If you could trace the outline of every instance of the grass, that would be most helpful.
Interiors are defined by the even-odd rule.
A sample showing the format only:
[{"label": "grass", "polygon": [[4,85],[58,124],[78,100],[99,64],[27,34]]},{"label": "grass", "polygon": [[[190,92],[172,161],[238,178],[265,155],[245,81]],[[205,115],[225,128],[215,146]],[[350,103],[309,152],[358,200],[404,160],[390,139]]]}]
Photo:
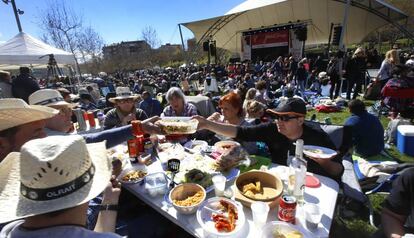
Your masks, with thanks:
[{"label": "grass", "polygon": [[[333,221],[330,237],[359,237],[363,238],[367,237],[371,237],[376,230],[369,222],[369,213],[368,208],[360,205],[355,207],[350,206],[345,210],[351,211],[353,214],[345,216],[343,214],[339,215],[337,211]],[[343,125],[347,118],[351,115],[348,109],[345,109],[340,112],[332,113],[322,113],[312,110],[308,112],[308,120],[314,113],[318,121],[323,122],[327,117],[331,118],[332,124],[339,125]],[[368,196],[374,209],[374,219],[377,226],[380,222],[380,215],[383,203],[386,197],[384,194],[372,194]],[[391,146],[391,148],[387,150],[389,154],[403,162],[413,162],[414,158],[406,155],[401,154],[395,146]],[[390,119],[381,115],[380,120],[384,128],[386,128]],[[367,107],[372,106],[376,101],[372,101],[364,100]],[[341,200],[339,197],[338,201],[338,205],[344,205],[343,204],[339,204]],[[339,209],[339,206],[336,207]]]}]

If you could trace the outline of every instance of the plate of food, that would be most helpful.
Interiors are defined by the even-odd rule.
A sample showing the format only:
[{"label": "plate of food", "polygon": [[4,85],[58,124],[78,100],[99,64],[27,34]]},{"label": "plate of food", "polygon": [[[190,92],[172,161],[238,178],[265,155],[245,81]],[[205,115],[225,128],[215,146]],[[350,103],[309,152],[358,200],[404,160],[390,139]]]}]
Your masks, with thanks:
[{"label": "plate of food", "polygon": [[235,141],[227,140],[229,141],[220,141],[214,144],[214,147],[216,151],[222,154],[226,152],[228,150],[234,147],[240,147],[240,143],[239,143]]},{"label": "plate of food", "polygon": [[183,159],[180,164],[180,168],[179,172],[175,175],[174,182],[178,184],[185,183],[195,183],[200,185],[204,187],[207,193],[208,192],[212,191],[214,188],[212,181],[212,177],[217,174],[221,173],[226,177],[227,181],[233,179],[239,175],[239,169],[235,168],[222,172],[219,171],[217,167],[216,160],[204,155],[198,154],[193,154],[195,155],[190,155]]},{"label": "plate of food", "polygon": [[207,148],[208,144],[206,141],[200,140],[191,140],[186,143],[185,143],[184,147],[189,149],[195,152],[197,152],[205,150]]},{"label": "plate of food", "polygon": [[323,159],[328,159],[338,154],[337,153],[337,152],[329,148],[319,146],[311,145],[304,145],[304,148],[303,153],[308,156],[311,157]]},{"label": "plate of food", "polygon": [[245,217],[243,212],[242,205],[237,204],[235,201],[228,199],[219,197],[215,197],[207,200],[198,208],[197,213],[197,220],[204,230],[206,232],[214,236],[226,236],[231,237],[233,236],[242,229],[245,223]]},{"label": "plate of food", "polygon": [[172,143],[166,142],[168,143],[163,143],[158,145],[157,150],[158,158],[160,159],[161,163],[167,163],[168,160],[172,158],[175,158],[180,160],[184,159],[185,155],[185,152],[183,146],[180,145],[182,144],[176,143]]},{"label": "plate of food", "polygon": [[145,166],[133,166],[135,167],[131,167],[124,169],[118,177],[118,179],[121,183],[128,184],[132,184],[137,183],[143,180],[148,173],[148,172]]},{"label": "plate of food", "polygon": [[191,117],[162,117],[161,120],[160,120],[156,122],[160,127],[163,132],[168,135],[179,135],[192,134],[196,132],[198,124],[198,121],[195,119],[191,119]]},{"label": "plate of food", "polygon": [[299,225],[295,225],[288,223],[280,221],[273,221],[268,223],[263,227],[262,232],[262,238],[308,238],[313,237],[311,234]]}]

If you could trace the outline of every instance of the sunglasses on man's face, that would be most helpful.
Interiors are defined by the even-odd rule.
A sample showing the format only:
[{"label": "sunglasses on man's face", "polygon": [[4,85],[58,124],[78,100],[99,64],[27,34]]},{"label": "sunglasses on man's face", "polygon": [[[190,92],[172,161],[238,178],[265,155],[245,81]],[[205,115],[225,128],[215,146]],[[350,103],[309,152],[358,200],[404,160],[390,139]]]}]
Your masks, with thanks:
[{"label": "sunglasses on man's face", "polygon": [[116,101],[119,103],[131,103],[135,100],[131,99],[120,99]]},{"label": "sunglasses on man's face", "polygon": [[300,116],[295,116],[279,115],[274,115],[272,118],[276,120],[286,122],[292,119],[300,118],[298,117]]}]

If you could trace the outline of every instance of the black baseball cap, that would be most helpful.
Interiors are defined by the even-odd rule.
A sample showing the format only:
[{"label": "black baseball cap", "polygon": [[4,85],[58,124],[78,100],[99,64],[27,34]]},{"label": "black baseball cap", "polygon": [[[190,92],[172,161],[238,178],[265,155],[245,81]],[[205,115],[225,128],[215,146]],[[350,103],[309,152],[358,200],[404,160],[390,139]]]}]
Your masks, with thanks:
[{"label": "black baseball cap", "polygon": [[289,98],[289,99],[283,102],[281,102],[275,110],[271,109],[267,109],[266,112],[270,114],[282,115],[293,114],[299,116],[305,116],[306,114],[306,105],[304,101],[302,99],[298,98]]}]

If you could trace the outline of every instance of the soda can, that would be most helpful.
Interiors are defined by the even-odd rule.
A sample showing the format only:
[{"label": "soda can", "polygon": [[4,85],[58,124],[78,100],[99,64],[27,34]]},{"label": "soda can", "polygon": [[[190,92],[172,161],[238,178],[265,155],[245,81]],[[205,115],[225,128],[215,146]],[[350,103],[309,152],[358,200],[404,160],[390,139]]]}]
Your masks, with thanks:
[{"label": "soda can", "polygon": [[278,218],[281,222],[282,221],[290,223],[295,224],[296,211],[297,201],[296,203],[296,198],[293,196],[287,195],[283,195],[280,199],[279,203]]},{"label": "soda can", "polygon": [[84,118],[84,113],[82,109],[76,108],[78,109],[73,109],[73,111],[77,119],[78,126],[77,130],[79,131],[83,131],[86,130],[86,122]]}]

